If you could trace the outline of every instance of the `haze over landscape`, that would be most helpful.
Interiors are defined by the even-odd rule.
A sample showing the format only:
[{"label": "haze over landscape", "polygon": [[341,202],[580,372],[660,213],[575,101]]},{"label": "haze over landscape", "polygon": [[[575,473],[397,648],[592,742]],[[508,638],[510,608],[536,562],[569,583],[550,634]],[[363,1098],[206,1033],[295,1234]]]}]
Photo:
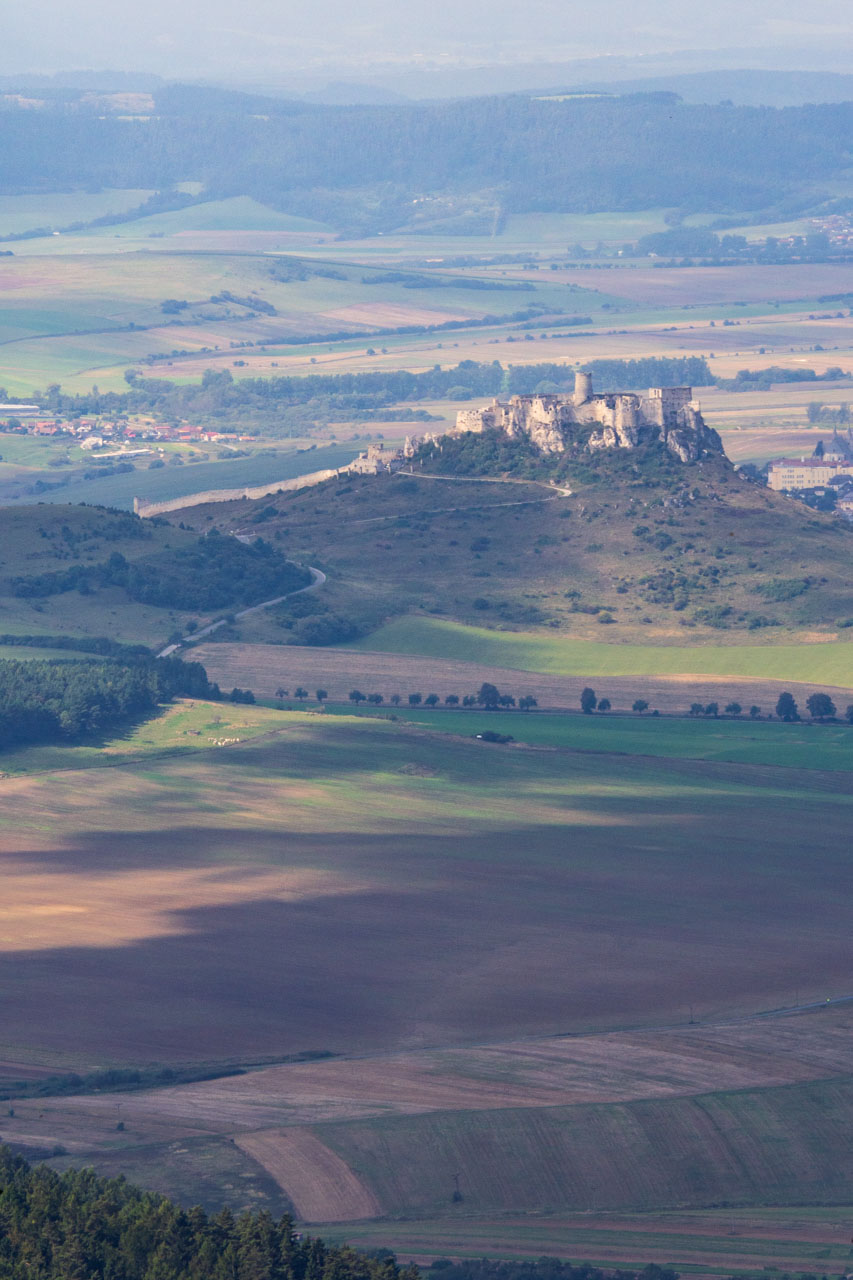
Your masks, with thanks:
[{"label": "haze over landscape", "polygon": [[853,1209],[853,980],[849,920],[853,736],[853,33],[841,0],[693,4],[436,3],[166,0],[35,0],[7,15],[0,65],[0,1278],[11,1280],[422,1280],[845,1280]]}]

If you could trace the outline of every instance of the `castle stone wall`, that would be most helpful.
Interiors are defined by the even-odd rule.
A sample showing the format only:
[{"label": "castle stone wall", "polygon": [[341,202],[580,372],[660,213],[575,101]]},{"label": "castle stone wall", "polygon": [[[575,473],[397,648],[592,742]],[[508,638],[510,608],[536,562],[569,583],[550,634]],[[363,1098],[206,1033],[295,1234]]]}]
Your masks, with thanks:
[{"label": "castle stone wall", "polygon": [[159,502],[146,502],[143,498],[133,497],[133,513],[145,518],[197,505],[261,498],[282,491],[292,491],[319,484],[337,476],[339,472],[335,470],[324,470],[284,480],[275,481],[259,486],[200,492]]}]

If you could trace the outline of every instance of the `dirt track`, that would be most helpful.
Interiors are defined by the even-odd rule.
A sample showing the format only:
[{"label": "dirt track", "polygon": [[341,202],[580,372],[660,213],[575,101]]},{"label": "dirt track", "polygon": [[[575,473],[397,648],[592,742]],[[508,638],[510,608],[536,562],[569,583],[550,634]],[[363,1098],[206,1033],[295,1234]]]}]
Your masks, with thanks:
[{"label": "dirt track", "polygon": [[[496,684],[502,692],[536,697],[540,708],[578,708],[581,691],[591,678],[556,676],[463,662],[378,652],[289,646],[211,643],[195,646],[187,653],[204,664],[210,677],[224,687],[250,687],[257,696],[272,697],[279,686],[293,690],[302,684],[313,693],[318,686],[326,689],[332,702],[344,700],[355,686],[366,693],[381,692],[386,702],[395,693],[405,700],[410,692],[464,695],[474,692],[485,681]],[[853,689],[748,678],[675,675],[663,676],[600,677],[593,680],[597,695],[609,697],[615,709],[629,709],[638,696],[647,699],[653,708],[672,713],[685,713],[693,701],[726,703],[735,699],[746,707],[755,703],[770,712],[784,688],[798,689],[801,701],[806,692],[826,692],[842,707],[853,700]]]}]

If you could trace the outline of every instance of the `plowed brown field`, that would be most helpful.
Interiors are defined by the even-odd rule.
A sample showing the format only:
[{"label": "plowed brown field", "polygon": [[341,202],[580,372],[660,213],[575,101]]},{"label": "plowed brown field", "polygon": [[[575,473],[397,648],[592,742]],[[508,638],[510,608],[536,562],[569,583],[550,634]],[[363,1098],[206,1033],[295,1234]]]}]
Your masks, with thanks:
[{"label": "plowed brown field", "polygon": [[309,1131],[295,1128],[244,1135],[236,1139],[237,1145],[261,1164],[287,1194],[300,1218],[306,1221],[349,1221],[379,1216],[382,1208],[373,1194],[341,1159]]},{"label": "plowed brown field", "polygon": [[[280,685],[292,690],[302,684],[313,694],[317,686],[327,689],[331,701],[346,701],[350,690],[358,686],[364,693],[381,692],[386,702],[394,693],[405,699],[413,691],[463,695],[476,691],[483,682],[490,682],[518,697],[527,693],[537,698],[540,708],[578,709],[581,690],[590,682],[588,677],[564,677],[470,663],[372,651],[273,645],[202,643],[191,649],[192,656],[204,664],[210,677],[224,687],[250,687],[257,696],[272,698]],[[640,695],[664,712],[685,713],[692,701],[757,703],[770,708],[784,689],[790,689],[793,683],[749,678],[674,675],[613,677],[595,680],[598,697],[609,697],[615,709],[629,709]],[[837,703],[853,691],[809,684],[808,690],[828,693]]]}]

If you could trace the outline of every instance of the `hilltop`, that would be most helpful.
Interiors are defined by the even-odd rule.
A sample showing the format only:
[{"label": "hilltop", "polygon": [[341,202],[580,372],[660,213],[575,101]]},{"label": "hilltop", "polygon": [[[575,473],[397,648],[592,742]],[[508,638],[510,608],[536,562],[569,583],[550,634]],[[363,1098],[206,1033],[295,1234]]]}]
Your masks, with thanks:
[{"label": "hilltop", "polygon": [[536,629],[599,640],[695,644],[778,642],[783,638],[830,638],[853,617],[853,587],[849,571],[851,530],[743,477],[718,453],[686,465],[655,442],[583,455],[544,455],[528,440],[488,431],[447,437],[419,451],[410,474],[351,476],[297,493],[224,507],[194,508],[184,514],[188,523],[255,530],[326,569],[330,581],[318,596],[273,610],[241,638],[307,644],[335,643],[368,633],[389,617],[415,612],[501,630]]}]

